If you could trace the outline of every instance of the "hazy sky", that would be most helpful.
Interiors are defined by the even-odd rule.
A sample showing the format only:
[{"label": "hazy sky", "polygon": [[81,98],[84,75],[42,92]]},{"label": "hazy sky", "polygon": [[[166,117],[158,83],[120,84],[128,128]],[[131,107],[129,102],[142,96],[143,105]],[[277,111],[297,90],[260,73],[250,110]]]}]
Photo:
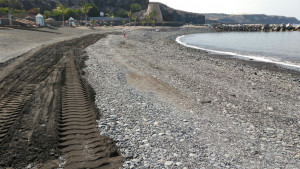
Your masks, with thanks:
[{"label": "hazy sky", "polygon": [[286,16],[295,17],[300,21],[300,0],[150,0],[150,2],[160,2],[168,5],[173,8],[191,12],[200,13],[217,13],[238,14],[258,14],[277,15],[281,15]]}]

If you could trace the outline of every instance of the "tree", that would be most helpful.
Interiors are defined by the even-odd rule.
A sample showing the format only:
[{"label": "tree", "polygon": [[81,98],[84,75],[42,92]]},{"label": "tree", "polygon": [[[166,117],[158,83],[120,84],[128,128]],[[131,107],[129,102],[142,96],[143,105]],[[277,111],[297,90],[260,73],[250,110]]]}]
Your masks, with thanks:
[{"label": "tree", "polygon": [[148,26],[149,26],[150,20],[151,19],[150,15],[146,14],[148,15],[145,15],[144,19],[146,20]]},{"label": "tree", "polygon": [[60,6],[62,10],[62,20],[64,24],[65,18],[65,17],[67,14],[70,8],[66,7],[62,5],[60,5]]},{"label": "tree", "polygon": [[93,3],[91,6],[93,7],[89,10],[88,15],[88,16],[95,17],[99,17],[100,13],[100,9]]},{"label": "tree", "polygon": [[150,21],[153,27],[155,27],[155,19],[151,18]]},{"label": "tree", "polygon": [[56,7],[58,8],[53,9],[51,13],[51,16],[59,18],[62,16],[62,12],[60,8]]},{"label": "tree", "polygon": [[80,15],[81,17],[83,13],[81,9],[76,9],[75,12],[75,16],[78,18],[80,18]]},{"label": "tree", "polygon": [[77,18],[78,16],[76,12],[76,10],[69,8],[68,9],[68,10],[65,16],[65,17],[69,19],[70,17]]},{"label": "tree", "polygon": [[127,12],[126,12],[129,19],[129,27],[130,25],[132,14],[131,10]]},{"label": "tree", "polygon": [[46,10],[44,13],[44,15],[47,19],[48,18],[51,16],[51,12]]},{"label": "tree", "polygon": [[130,6],[130,10],[134,13],[142,10],[142,9],[141,5],[140,5],[136,3],[132,3]]},{"label": "tree", "polygon": [[140,17],[136,16],[131,19],[134,21],[134,26],[136,26],[136,23],[139,18]]},{"label": "tree", "polygon": [[142,26],[145,26],[143,25],[147,22],[143,19],[141,22]]},{"label": "tree", "polygon": [[109,9],[107,9],[107,11],[106,16],[111,18],[111,22],[111,26],[113,26],[113,21],[112,20],[114,17],[114,16],[113,12]]},{"label": "tree", "polygon": [[155,24],[156,18],[158,14],[159,13],[155,10],[153,11],[149,14],[150,18],[150,22],[151,22],[153,27],[155,27]]},{"label": "tree", "polygon": [[2,15],[7,14],[9,9],[6,7],[2,8],[0,8],[0,15]]},{"label": "tree", "polygon": [[62,23],[63,26],[64,24],[65,16],[68,12],[70,8],[68,8],[64,6],[61,4],[59,4],[56,9],[53,10],[54,15],[59,16],[63,17],[62,18],[63,25]]},{"label": "tree", "polygon": [[89,3],[85,2],[87,3],[81,4],[81,9],[82,11],[85,15],[85,27],[87,24],[87,16],[89,15],[87,15],[92,7]]},{"label": "tree", "polygon": [[0,3],[7,6],[8,10],[9,25],[12,25],[12,11],[14,11],[15,7],[21,4],[20,3],[20,2],[16,0],[0,0]]},{"label": "tree", "polygon": [[116,16],[119,17],[123,17],[123,18],[127,17],[127,14],[125,10],[121,9],[120,9],[116,12]]}]

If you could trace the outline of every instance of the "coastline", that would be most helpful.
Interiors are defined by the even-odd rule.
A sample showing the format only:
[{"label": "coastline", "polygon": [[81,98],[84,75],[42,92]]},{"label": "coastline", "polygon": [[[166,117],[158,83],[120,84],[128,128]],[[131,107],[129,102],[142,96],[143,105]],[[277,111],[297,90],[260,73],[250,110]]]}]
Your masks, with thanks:
[{"label": "coastline", "polygon": [[261,57],[250,55],[245,55],[232,52],[223,51],[217,50],[213,50],[195,46],[189,45],[185,43],[181,40],[183,38],[188,35],[183,35],[176,38],[176,42],[182,45],[187,47],[206,51],[213,55],[227,56],[231,56],[232,58],[249,61],[255,62],[264,63],[274,64],[282,67],[288,69],[295,71],[300,71],[300,65],[298,65],[291,63],[279,61],[273,60],[265,57]]},{"label": "coastline", "polygon": [[298,132],[300,128],[299,100],[300,90],[299,72],[283,68],[271,63],[255,62],[237,59],[228,56],[212,55],[205,51],[186,47],[175,42],[176,37],[185,34],[214,31],[204,27],[196,27],[192,28],[162,28],[157,32],[153,29],[144,29],[128,30],[127,39],[122,39],[120,35],[111,35],[86,49],[89,58],[86,62],[85,77],[94,89],[96,93],[96,104],[101,111],[102,117],[98,122],[100,133],[116,140],[122,154],[126,160],[123,165],[124,168],[132,167],[159,168],[163,167],[178,168],[189,167],[193,168],[208,167],[257,168],[296,167],[299,163],[299,143]]}]

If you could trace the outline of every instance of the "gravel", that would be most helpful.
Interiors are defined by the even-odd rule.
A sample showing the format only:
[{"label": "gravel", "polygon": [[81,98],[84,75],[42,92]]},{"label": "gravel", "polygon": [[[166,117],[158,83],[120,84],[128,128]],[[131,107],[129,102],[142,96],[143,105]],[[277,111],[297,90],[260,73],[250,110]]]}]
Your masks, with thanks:
[{"label": "gravel", "polygon": [[217,56],[213,56],[204,51],[186,48],[176,43],[175,38],[181,34],[211,31],[207,28],[164,28],[157,32],[151,29],[129,30],[125,40],[121,35],[110,35],[85,50],[89,58],[86,62],[85,77],[94,89],[96,93],[96,103],[102,115],[101,119],[97,121],[100,133],[114,139],[122,154],[125,158],[123,168],[298,168],[300,164],[299,154],[300,150],[299,138],[300,130],[300,89],[299,74],[283,70],[279,71],[273,70],[274,65],[246,63],[240,60]]}]

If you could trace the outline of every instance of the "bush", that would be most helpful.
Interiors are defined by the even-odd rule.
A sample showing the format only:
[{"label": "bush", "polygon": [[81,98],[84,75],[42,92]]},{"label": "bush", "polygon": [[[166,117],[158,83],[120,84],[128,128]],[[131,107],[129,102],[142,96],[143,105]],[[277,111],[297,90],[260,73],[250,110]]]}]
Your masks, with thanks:
[{"label": "bush", "polygon": [[133,12],[137,12],[142,10],[142,9],[141,5],[140,5],[136,3],[132,3],[130,6],[130,10]]},{"label": "bush", "polygon": [[7,7],[3,8],[1,6],[0,11],[0,15],[6,15],[8,12],[8,8]]},{"label": "bush", "polygon": [[116,14],[117,17],[123,17],[124,18],[128,17],[126,11],[121,9],[117,11]]}]

